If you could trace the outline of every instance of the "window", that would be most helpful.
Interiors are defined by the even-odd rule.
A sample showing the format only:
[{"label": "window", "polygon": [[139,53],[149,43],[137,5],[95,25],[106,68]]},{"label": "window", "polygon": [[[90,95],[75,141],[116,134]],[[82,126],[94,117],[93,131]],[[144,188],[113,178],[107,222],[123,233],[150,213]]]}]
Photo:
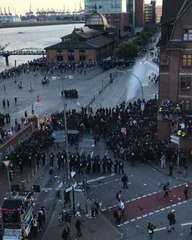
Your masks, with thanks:
[{"label": "window", "polygon": [[68,56],[68,60],[69,62],[74,61],[74,56]]},{"label": "window", "polygon": [[180,90],[185,91],[190,91],[191,87],[191,77],[182,77],[181,80]]},{"label": "window", "polygon": [[182,57],[182,66],[187,67],[191,67],[192,65],[192,55],[190,54],[184,54]]},{"label": "window", "polygon": [[80,49],[79,52],[79,60],[81,61],[85,61],[86,59],[86,51],[84,49]]},{"label": "window", "polygon": [[72,49],[68,49],[68,61],[74,61],[74,50]]},{"label": "window", "polygon": [[68,55],[73,55],[74,54],[74,50],[72,49],[68,49]]},{"label": "window", "polygon": [[190,100],[186,99],[182,99],[184,100],[181,100],[181,104],[183,112],[184,111],[189,111],[190,109]]},{"label": "window", "polygon": [[61,49],[57,49],[57,62],[59,62],[63,61],[63,54]]},{"label": "window", "polygon": [[192,41],[192,29],[185,29],[184,31],[183,40],[186,41]]}]

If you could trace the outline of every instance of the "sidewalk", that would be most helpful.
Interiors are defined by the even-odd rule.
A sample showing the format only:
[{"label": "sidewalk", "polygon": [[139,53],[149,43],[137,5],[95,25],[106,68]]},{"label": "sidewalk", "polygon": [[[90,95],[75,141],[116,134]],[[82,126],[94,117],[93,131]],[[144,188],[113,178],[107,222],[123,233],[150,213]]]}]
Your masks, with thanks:
[{"label": "sidewalk", "polygon": [[159,164],[155,163],[150,163],[151,166],[160,172],[161,172],[166,175],[169,176],[170,176],[170,181],[171,179],[172,178],[177,179],[185,183],[190,182],[192,182],[192,174],[190,174],[192,170],[192,164],[189,164],[188,171],[187,169],[187,174],[188,175],[184,176],[184,172],[182,167],[180,167],[174,166],[173,171],[173,173],[171,177],[169,174],[169,170],[168,163],[167,163],[165,168],[161,168],[160,163],[159,161]]},{"label": "sidewalk", "polygon": [[[82,232],[83,236],[80,238],[83,240],[83,239],[100,240],[120,240],[122,237],[122,233],[121,233],[100,213],[95,217],[97,218],[91,218],[90,209],[90,204],[89,200],[87,204],[88,212],[86,215],[82,215],[79,217],[72,217],[72,219],[70,223],[69,224],[71,232],[71,239],[76,239],[78,238],[76,234],[75,223],[76,219],[78,218],[81,220],[82,224]],[[59,201],[53,215],[49,225],[46,231],[42,240],[52,240],[54,236],[55,237],[57,236],[58,237],[54,239],[61,239],[62,232],[66,222],[62,223],[58,223],[58,214],[60,211],[61,202],[60,204]],[[75,192],[75,203],[80,202],[81,205],[83,210],[85,210],[85,206],[82,205],[85,204],[85,199],[83,195],[83,193]]]}]

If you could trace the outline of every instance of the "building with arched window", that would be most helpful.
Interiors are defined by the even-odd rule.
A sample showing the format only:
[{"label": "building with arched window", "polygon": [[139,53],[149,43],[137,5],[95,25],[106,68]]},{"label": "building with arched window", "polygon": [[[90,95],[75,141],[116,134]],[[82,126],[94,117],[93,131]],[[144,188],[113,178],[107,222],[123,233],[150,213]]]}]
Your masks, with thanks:
[{"label": "building with arched window", "polygon": [[64,62],[62,63],[75,62],[77,63],[82,62],[91,62],[89,61],[99,62],[108,57],[112,56],[114,50],[118,45],[120,43],[128,39],[129,35],[127,32],[123,32],[118,28],[114,26],[109,25],[105,17],[99,13],[95,11],[87,18],[85,22],[85,26],[81,28],[74,28],[71,34],[65,36],[61,38],[61,42],[58,43],[45,48],[46,52],[47,59],[49,63],[57,63]]}]

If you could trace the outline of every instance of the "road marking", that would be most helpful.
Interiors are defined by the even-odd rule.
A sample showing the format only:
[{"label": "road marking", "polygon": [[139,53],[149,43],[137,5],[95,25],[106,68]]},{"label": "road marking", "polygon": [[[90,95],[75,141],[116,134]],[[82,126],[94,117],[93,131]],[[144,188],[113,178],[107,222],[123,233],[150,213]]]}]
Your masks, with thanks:
[{"label": "road marking", "polygon": [[96,181],[105,179],[107,177],[104,176],[103,176],[93,179],[88,180],[87,183],[91,183]]},{"label": "road marking", "polygon": [[190,225],[192,225],[192,222],[187,222],[189,223],[185,223],[181,224],[182,227]]},{"label": "road marking", "polygon": [[91,183],[99,180],[103,180],[104,179],[115,175],[116,174],[111,174],[108,176],[101,176],[97,178],[88,180],[87,183]]},{"label": "road marking", "polygon": [[42,188],[41,190],[45,192],[50,191],[53,189],[51,188]]},{"label": "road marking", "polygon": [[167,230],[167,227],[160,227],[162,228],[157,228],[153,230],[156,232],[164,230]]}]

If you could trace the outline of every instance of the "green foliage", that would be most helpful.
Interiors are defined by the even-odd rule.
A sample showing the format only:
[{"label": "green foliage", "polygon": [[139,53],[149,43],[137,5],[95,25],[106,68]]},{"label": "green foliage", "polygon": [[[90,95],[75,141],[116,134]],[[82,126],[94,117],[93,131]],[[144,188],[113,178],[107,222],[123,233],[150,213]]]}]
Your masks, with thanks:
[{"label": "green foliage", "polygon": [[133,59],[137,56],[138,52],[138,50],[137,46],[133,43],[124,42],[122,43],[118,46],[119,47],[115,49],[114,54],[117,57],[124,60],[125,61],[132,59]]},{"label": "green foliage", "polygon": [[148,42],[151,37],[152,37],[154,33],[151,31],[142,31],[134,40],[134,44],[135,44],[140,48],[144,47]]}]

